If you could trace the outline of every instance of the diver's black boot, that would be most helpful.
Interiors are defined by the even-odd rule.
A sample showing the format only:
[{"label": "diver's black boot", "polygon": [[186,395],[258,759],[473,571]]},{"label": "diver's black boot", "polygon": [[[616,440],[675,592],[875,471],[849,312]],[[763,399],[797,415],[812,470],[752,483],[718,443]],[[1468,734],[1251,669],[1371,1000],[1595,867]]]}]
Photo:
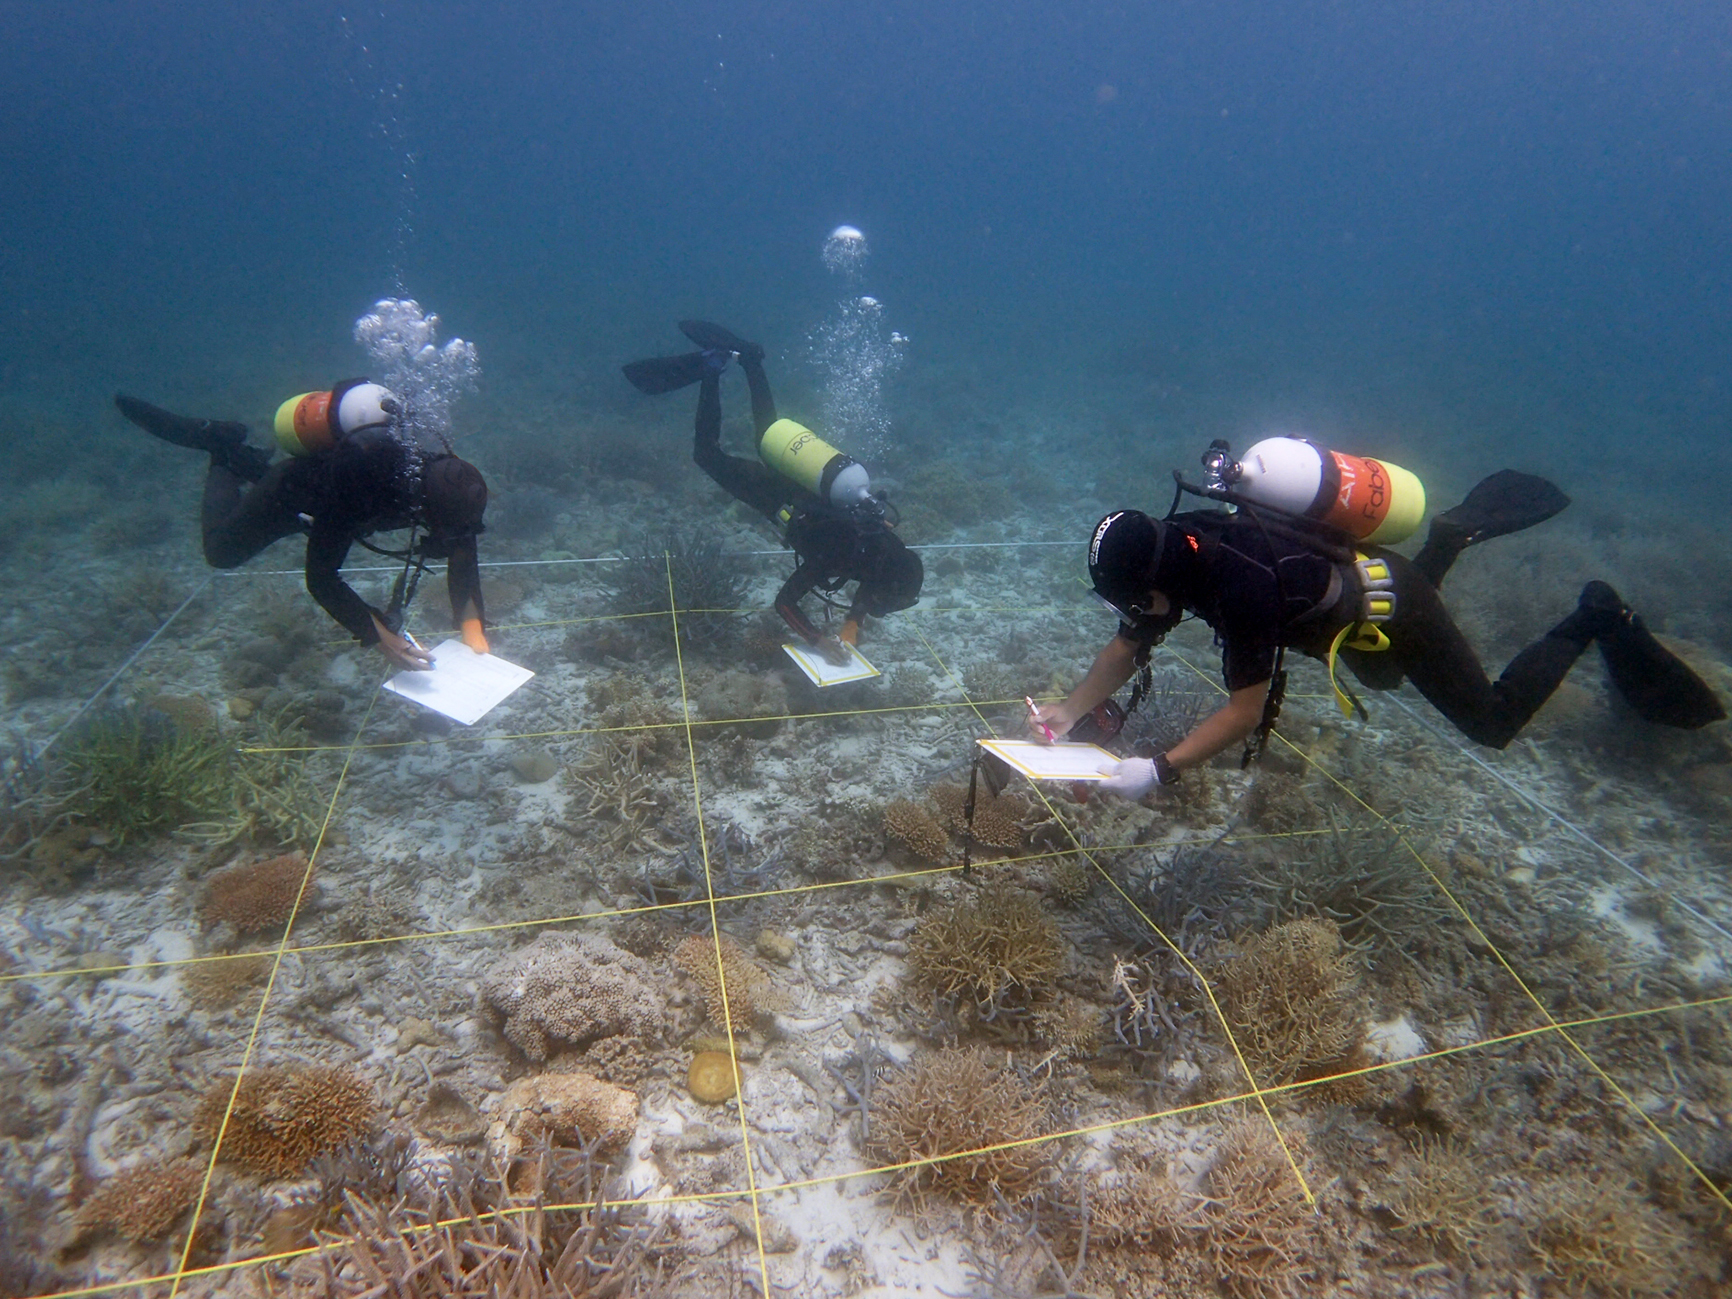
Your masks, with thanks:
[{"label": "diver's black boot", "polygon": [[1648,630],[1642,618],[1628,607],[1606,582],[1592,581],[1583,589],[1577,611],[1566,622],[1579,619],[1597,641],[1610,678],[1618,692],[1645,721],[1682,729],[1696,729],[1727,717],[1724,706],[1710,687],[1683,661],[1662,645]]},{"label": "diver's black boot", "polygon": [[115,405],[126,418],[154,436],[175,445],[207,452],[214,462],[245,481],[252,482],[262,478],[269,464],[271,452],[246,443],[247,426],[241,423],[180,416],[124,394],[116,394]]},{"label": "diver's black boot", "polygon": [[761,345],[742,339],[729,330],[711,322],[692,320],[678,321],[679,329],[692,341],[702,348],[720,350],[761,361],[766,355]]}]

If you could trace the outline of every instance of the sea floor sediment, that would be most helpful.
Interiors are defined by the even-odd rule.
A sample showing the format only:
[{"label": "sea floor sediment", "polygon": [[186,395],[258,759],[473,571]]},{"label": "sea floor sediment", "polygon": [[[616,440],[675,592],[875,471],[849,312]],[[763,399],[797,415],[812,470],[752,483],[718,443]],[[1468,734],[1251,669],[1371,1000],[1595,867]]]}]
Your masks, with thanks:
[{"label": "sea floor sediment", "polygon": [[[1224,759],[1138,806],[1021,784],[977,796],[973,837],[959,820],[977,736],[1019,728],[1024,694],[1061,694],[1108,634],[1076,579],[1073,543],[983,539],[924,551],[931,578],[919,607],[872,625],[862,647],[883,676],[818,692],[789,663],[766,613],[784,559],[740,555],[741,605],[618,615],[602,560],[499,546],[486,573],[496,652],[538,675],[474,728],[455,727],[381,690],[378,657],[335,640],[290,573],[169,571],[127,644],[63,674],[82,695],[37,682],[14,722],[21,750],[72,724],[16,781],[0,913],[6,1227],[18,1291],[360,1294],[364,1265],[488,1223],[495,1252],[530,1254],[592,1229],[592,1272],[649,1294],[1435,1294],[1546,1283],[1572,1293],[1709,1295],[1726,1276],[1732,1159],[1731,782],[1723,737],[1660,735],[1631,720],[1584,669],[1509,751],[1473,749],[1409,691],[1366,696],[1369,721],[1343,720],[1317,668],[1298,665],[1277,737],[1255,767]],[[280,799],[119,838],[46,783],[62,746],[123,709],[212,736]],[[1183,629],[1156,655],[1156,705],[1133,724],[1156,735],[1214,706],[1217,661],[1206,635]],[[72,711],[149,639],[87,714]]]}]

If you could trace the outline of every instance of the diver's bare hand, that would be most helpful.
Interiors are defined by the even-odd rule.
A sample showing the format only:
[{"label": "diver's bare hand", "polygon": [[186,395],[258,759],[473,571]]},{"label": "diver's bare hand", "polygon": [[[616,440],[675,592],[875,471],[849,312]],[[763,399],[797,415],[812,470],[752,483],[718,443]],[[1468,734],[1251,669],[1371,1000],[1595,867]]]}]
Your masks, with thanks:
[{"label": "diver's bare hand", "polygon": [[1029,713],[1028,728],[1032,737],[1038,741],[1051,742],[1063,738],[1074,724],[1074,719],[1069,716],[1062,705],[1036,706]]},{"label": "diver's bare hand", "polygon": [[374,625],[378,635],[378,647],[389,663],[400,669],[415,671],[429,670],[434,666],[430,653],[403,637],[388,630],[378,619],[374,618]]},{"label": "diver's bare hand", "polygon": [[849,665],[853,658],[850,648],[836,635],[822,637],[816,647],[830,665],[840,667]]}]

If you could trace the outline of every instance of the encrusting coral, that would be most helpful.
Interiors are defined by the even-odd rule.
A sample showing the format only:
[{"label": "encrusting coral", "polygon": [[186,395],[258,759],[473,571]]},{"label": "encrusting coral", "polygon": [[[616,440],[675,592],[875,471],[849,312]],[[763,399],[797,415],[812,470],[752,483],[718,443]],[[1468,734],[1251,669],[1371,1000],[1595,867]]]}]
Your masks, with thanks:
[{"label": "encrusting coral", "polygon": [[632,1138],[639,1117],[638,1095],[580,1072],[538,1074],[513,1081],[501,1098],[487,1133],[488,1146],[498,1168],[508,1171],[511,1189],[515,1194],[532,1194],[542,1188],[533,1179],[541,1174],[535,1168],[520,1166],[523,1156],[543,1145],[570,1148],[588,1148],[604,1154],[619,1151]]},{"label": "encrusting coral", "polygon": [[481,984],[482,1005],[503,1034],[532,1061],[544,1061],[556,1042],[580,1048],[595,1040],[622,1034],[645,1036],[658,1033],[664,1024],[662,1002],[650,964],[599,935],[545,932],[490,971]]},{"label": "encrusting coral", "polygon": [[278,931],[287,924],[302,894],[303,883],[311,890],[313,874],[303,853],[295,852],[257,862],[228,867],[209,876],[200,915],[208,926],[227,921],[241,934]]},{"label": "encrusting coral", "polygon": [[890,1165],[930,1159],[939,1161],[897,1171],[897,1193],[917,1202],[933,1191],[975,1204],[992,1204],[999,1195],[1012,1202],[1024,1199],[1043,1185],[1053,1158],[1050,1145],[1035,1140],[1047,1130],[1047,1106],[1044,1091],[979,1050],[958,1047],[916,1058],[911,1067],[876,1091],[868,1153]]},{"label": "encrusting coral", "polygon": [[1361,1043],[1364,1031],[1363,1015],[1349,995],[1355,983],[1354,967],[1344,952],[1335,924],[1310,918],[1283,923],[1242,942],[1240,953],[1222,966],[1218,978],[1220,997],[1233,1032],[1262,1085],[1321,1077],[1344,1067]]},{"label": "encrusting coral", "polygon": [[118,1172],[99,1185],[80,1207],[76,1219],[79,1229],[86,1233],[109,1229],[135,1243],[151,1242],[166,1236],[187,1209],[195,1203],[204,1180],[205,1166],[197,1160],[152,1158]]},{"label": "encrusting coral", "polygon": [[916,988],[943,997],[966,996],[979,1008],[991,1008],[1014,991],[1025,997],[1048,990],[1064,968],[1065,947],[1058,928],[1033,896],[1006,884],[984,886],[978,895],[933,913],[920,922],[909,940],[908,978]]},{"label": "encrusting coral", "polygon": [[[318,1155],[336,1149],[364,1135],[373,1126],[378,1104],[371,1084],[350,1069],[295,1063],[249,1069],[242,1077],[237,1090],[231,1079],[220,1080],[203,1096],[194,1117],[194,1129],[204,1141],[211,1141],[222,1130],[221,1157],[272,1180],[297,1175]],[[224,1129],[224,1111],[229,1109],[231,1090],[234,1100]]]}]

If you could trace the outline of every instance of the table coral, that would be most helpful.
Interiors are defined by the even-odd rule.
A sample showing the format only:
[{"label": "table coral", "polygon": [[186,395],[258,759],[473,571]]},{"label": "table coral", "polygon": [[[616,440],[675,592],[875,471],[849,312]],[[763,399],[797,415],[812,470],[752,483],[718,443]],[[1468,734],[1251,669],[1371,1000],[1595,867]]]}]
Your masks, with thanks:
[{"label": "table coral", "polygon": [[494,968],[482,982],[481,995],[485,1008],[506,1037],[532,1061],[545,1061],[554,1041],[580,1047],[596,1039],[622,1034],[646,1036],[658,1033],[664,1024],[663,1004],[650,964],[599,935],[543,932],[535,941]]}]

